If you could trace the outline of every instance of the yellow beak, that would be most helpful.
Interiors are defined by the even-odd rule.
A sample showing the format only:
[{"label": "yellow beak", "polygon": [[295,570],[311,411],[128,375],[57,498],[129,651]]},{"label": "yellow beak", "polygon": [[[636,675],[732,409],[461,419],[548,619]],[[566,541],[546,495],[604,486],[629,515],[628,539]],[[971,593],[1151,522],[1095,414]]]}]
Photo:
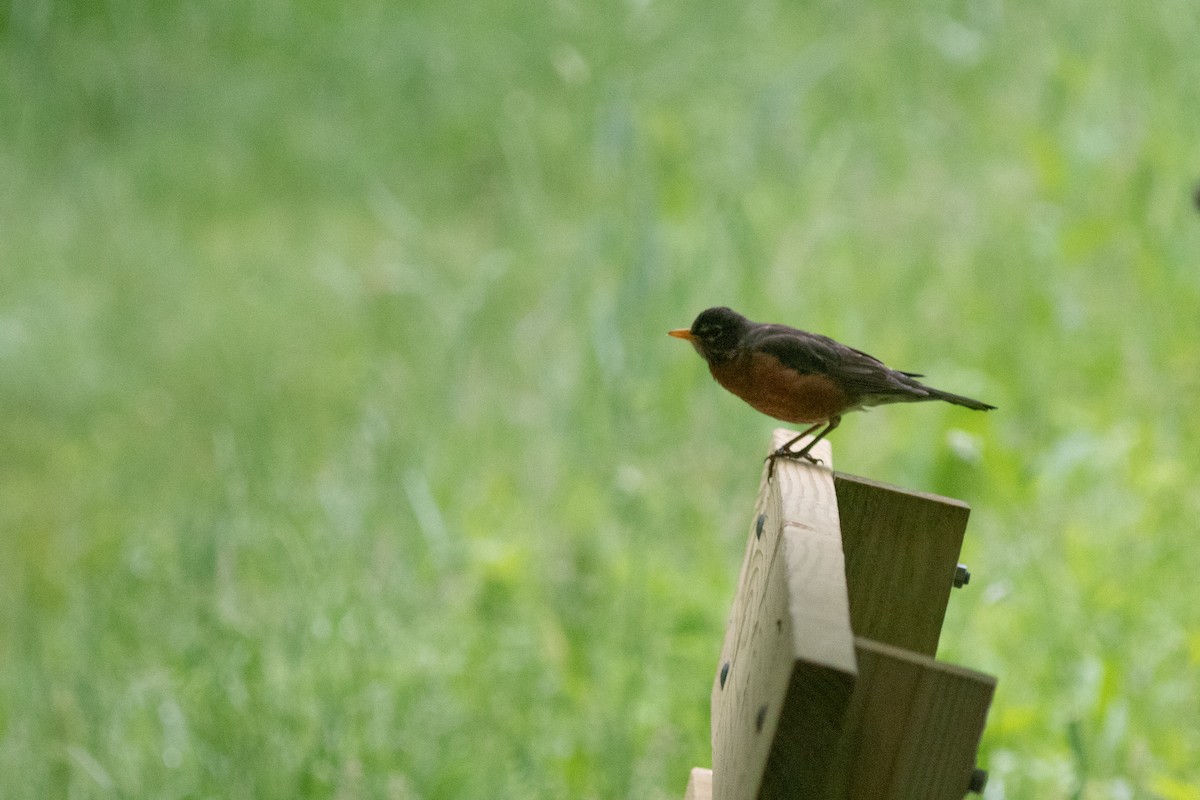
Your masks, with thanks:
[{"label": "yellow beak", "polygon": [[668,335],[677,338],[685,339],[690,341],[696,339],[689,329],[676,329],[668,331]]}]

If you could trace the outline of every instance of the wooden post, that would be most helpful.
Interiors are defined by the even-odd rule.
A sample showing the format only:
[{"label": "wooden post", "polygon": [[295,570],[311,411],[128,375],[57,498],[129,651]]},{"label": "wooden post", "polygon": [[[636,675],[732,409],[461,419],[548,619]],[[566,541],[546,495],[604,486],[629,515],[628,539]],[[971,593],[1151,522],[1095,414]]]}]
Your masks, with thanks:
[{"label": "wooden post", "polygon": [[[811,796],[820,787],[833,756],[857,673],[833,475],[828,469],[780,461],[773,480],[762,484],[712,694],[713,796],[721,799]],[[827,442],[820,442],[813,453],[828,464],[832,456]],[[777,431],[776,447],[784,442]]]},{"label": "wooden post", "polygon": [[[823,465],[779,461],[773,480],[762,481],[712,693],[713,771],[693,769],[687,798],[815,798],[823,800],[960,799],[977,781],[974,759],[995,684],[994,677],[933,661],[970,509],[958,501],[903,490],[830,471],[830,446],[823,440],[812,452]],[[796,434],[783,429],[775,431],[773,448]]]}]

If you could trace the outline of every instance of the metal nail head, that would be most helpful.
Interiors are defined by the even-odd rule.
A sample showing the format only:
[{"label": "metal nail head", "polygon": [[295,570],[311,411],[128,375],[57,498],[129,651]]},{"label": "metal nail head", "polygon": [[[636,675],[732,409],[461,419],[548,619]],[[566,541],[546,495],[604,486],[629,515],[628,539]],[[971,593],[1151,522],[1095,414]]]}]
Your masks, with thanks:
[{"label": "metal nail head", "polygon": [[982,794],[986,786],[988,777],[987,771],[979,768],[975,768],[972,773],[968,787],[968,792],[978,794]]}]

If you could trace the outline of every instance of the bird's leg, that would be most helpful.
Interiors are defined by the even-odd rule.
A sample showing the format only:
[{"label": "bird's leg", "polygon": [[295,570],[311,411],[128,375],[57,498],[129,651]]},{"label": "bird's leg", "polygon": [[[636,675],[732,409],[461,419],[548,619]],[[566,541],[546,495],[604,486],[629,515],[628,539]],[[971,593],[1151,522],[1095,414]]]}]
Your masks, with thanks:
[{"label": "bird's leg", "polygon": [[[812,448],[840,424],[840,416],[831,417],[826,423],[819,423],[815,424],[790,440],[767,457],[770,464],[768,472],[768,481],[772,477],[775,461],[779,458],[786,458],[794,460],[806,460],[814,464],[821,464],[821,460],[816,458],[810,454]],[[823,430],[799,451],[790,451],[791,446],[823,425],[827,425]]]},{"label": "bird's leg", "polygon": [[[821,427],[823,423],[817,423],[812,426],[790,440],[767,456],[765,460],[769,462],[768,475],[768,481],[772,478],[776,460],[782,457],[790,458],[799,455],[791,452],[790,447],[798,441],[811,433]],[[816,460],[809,456],[806,451],[803,457],[816,463]]]},{"label": "bird's leg", "polygon": [[[783,445],[771,454],[768,458],[788,457],[801,454],[800,452],[794,453],[790,449],[792,445],[819,428],[826,423],[821,422],[813,425],[801,433],[789,440]],[[813,446],[811,444],[802,451],[805,453]]]},{"label": "bird's leg", "polygon": [[796,458],[803,458],[813,463],[821,463],[820,459],[817,459],[809,454],[813,447],[835,429],[839,426],[841,417],[835,416],[828,419],[828,425],[801,450],[793,454],[789,452],[781,454],[785,457]]}]

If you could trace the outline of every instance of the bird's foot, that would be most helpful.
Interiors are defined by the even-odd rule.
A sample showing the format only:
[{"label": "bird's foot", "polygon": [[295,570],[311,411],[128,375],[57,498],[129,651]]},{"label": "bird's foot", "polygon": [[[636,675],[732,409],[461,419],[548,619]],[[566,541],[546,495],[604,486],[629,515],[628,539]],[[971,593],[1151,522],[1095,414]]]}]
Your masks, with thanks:
[{"label": "bird's foot", "polygon": [[800,451],[792,451],[784,448],[780,448],[767,456],[764,460],[769,462],[768,475],[768,480],[772,479],[776,461],[781,458],[797,461],[803,460],[815,465],[819,465],[824,464],[822,460],[813,456],[809,453],[807,448]]}]

